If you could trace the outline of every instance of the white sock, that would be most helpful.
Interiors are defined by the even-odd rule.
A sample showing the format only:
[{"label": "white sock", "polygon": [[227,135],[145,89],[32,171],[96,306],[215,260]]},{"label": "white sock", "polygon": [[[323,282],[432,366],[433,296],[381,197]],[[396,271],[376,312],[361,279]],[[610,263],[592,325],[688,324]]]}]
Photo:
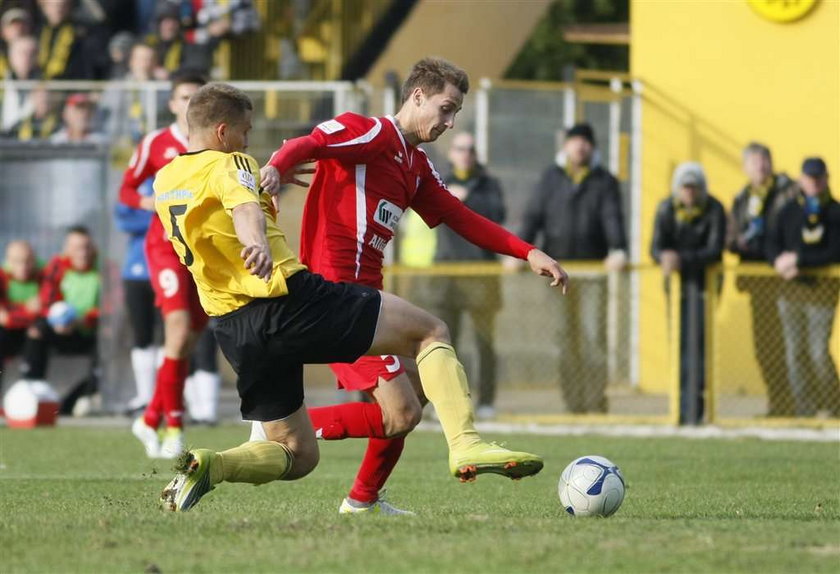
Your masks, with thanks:
[{"label": "white sock", "polygon": [[131,351],[131,361],[136,387],[136,399],[134,399],[139,405],[143,405],[147,404],[151,401],[154,391],[157,369],[157,347],[148,347],[146,348],[133,348]]},{"label": "white sock", "polygon": [[191,419],[200,421],[202,412],[197,390],[196,380],[193,373],[186,378],[184,388],[184,400],[187,411]]},{"label": "white sock", "polygon": [[214,422],[217,418],[217,411],[221,381],[220,375],[218,373],[201,370],[197,370],[193,375],[197,402],[200,408],[201,420]]}]

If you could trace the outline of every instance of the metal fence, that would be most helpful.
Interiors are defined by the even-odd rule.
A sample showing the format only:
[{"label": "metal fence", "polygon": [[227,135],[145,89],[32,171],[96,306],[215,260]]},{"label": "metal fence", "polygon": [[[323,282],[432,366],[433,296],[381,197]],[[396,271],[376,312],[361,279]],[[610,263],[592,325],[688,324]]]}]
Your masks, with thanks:
[{"label": "metal fence", "polygon": [[[62,250],[65,232],[68,227],[81,224],[89,229],[99,250],[98,264],[101,271],[104,297],[101,308],[105,310],[101,324],[101,340],[106,342],[99,350],[102,358],[111,356],[107,341],[112,330],[110,313],[115,310],[113,297],[118,287],[118,269],[114,260],[123,257],[118,237],[112,238],[107,182],[110,159],[109,150],[106,146],[90,144],[52,144],[48,142],[32,142],[16,143],[0,141],[0,247],[5,253],[5,246],[11,241],[24,238],[31,243],[39,260],[45,262]],[[78,358],[59,357],[51,362],[48,375],[51,381],[59,386],[74,383],[88,368],[86,357]],[[10,377],[4,377],[6,385],[10,383]]]},{"label": "metal fence", "polygon": [[[679,288],[646,293],[651,312],[642,325],[630,323],[631,308],[640,303],[628,297],[629,286],[642,277],[662,285],[660,270],[652,265],[635,266],[624,272],[605,272],[602,262],[572,262],[564,265],[573,280],[567,296],[547,286],[547,281],[528,272],[513,272],[496,263],[440,264],[428,267],[391,266],[386,273],[386,288],[441,317],[449,325],[455,346],[472,382],[474,398],[479,406],[496,392],[495,405],[500,419],[551,422],[576,420],[675,423],[677,412],[674,398],[677,382],[678,337],[669,336],[679,329]],[[663,334],[660,345],[639,348],[639,328]],[[645,378],[641,382],[630,369],[634,363],[643,366]]]},{"label": "metal fence", "polygon": [[840,382],[836,366],[840,360],[840,320],[838,302],[840,295],[840,265],[815,270],[803,271],[800,277],[790,281],[782,280],[769,265],[748,264],[736,266],[717,267],[709,271],[709,285],[722,284],[722,290],[709,293],[707,343],[707,359],[710,400],[709,420],[720,424],[769,422],[803,424],[805,418],[817,422],[840,418]]}]

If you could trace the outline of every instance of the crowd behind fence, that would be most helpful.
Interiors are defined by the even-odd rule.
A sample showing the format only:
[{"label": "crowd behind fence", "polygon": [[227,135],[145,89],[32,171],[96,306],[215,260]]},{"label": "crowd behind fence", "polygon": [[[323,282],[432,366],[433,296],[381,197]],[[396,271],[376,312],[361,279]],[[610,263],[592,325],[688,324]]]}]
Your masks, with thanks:
[{"label": "crowd behind fence", "polygon": [[[679,370],[680,288],[664,284],[659,267],[641,262],[640,201],[637,132],[633,111],[638,104],[638,88],[618,79],[609,85],[578,92],[570,85],[528,86],[483,83],[466,99],[458,127],[476,133],[478,153],[502,182],[509,211],[507,227],[517,229],[528,193],[558,147],[558,134],[575,120],[586,119],[595,126],[602,161],[618,176],[629,235],[630,265],[622,272],[606,272],[601,261],[569,263],[573,291],[564,300],[542,282],[495,264],[450,264],[419,268],[390,265],[385,286],[422,306],[444,314],[440,293],[446,283],[468,290],[483,289],[481,279],[495,281],[499,303],[493,321],[479,324],[475,317],[465,319],[456,342],[472,379],[479,380],[480,341],[492,341],[499,417],[546,421],[583,413],[591,420],[677,422],[679,414]],[[811,341],[811,334],[796,324],[788,292],[795,288],[776,276],[768,265],[714,267],[707,284],[717,286],[706,293],[706,356],[695,358],[707,365],[707,422],[765,421],[769,398],[785,407],[773,417],[818,420],[840,416],[834,397],[838,391],[822,372],[801,369],[796,356],[824,343],[835,363],[840,357],[840,329],[836,312],[832,312],[828,341]],[[111,145],[5,141],[0,146],[0,246],[17,237],[31,240],[42,259],[58,251],[64,227],[82,221],[92,228],[100,248],[104,293],[100,338],[105,374],[103,391],[108,407],[116,410],[128,396],[127,330],[117,276],[125,244],[112,219],[120,177],[134,143],[109,134]],[[370,114],[392,113],[397,105],[395,91],[345,83],[254,82],[237,84],[255,100],[254,129],[249,152],[263,162],[283,139],[307,133],[315,124],[349,109]],[[48,85],[57,101],[82,91],[102,103],[104,90],[141,91],[144,103],[144,132],[170,123],[164,108],[166,83],[102,84],[56,82]],[[840,265],[806,275],[813,289],[792,295],[836,310]],[[281,200],[280,224],[296,247],[304,192],[290,189]],[[598,323],[604,339],[585,341],[564,339],[564,327],[572,320],[569,307],[584,309],[586,320]],[[754,334],[747,328],[756,312],[769,317],[764,331]],[[432,158],[443,164],[448,138],[428,147]],[[752,281],[754,303],[751,308],[743,286]],[[105,109],[96,122],[105,130]],[[785,325],[777,318],[788,311]]]}]

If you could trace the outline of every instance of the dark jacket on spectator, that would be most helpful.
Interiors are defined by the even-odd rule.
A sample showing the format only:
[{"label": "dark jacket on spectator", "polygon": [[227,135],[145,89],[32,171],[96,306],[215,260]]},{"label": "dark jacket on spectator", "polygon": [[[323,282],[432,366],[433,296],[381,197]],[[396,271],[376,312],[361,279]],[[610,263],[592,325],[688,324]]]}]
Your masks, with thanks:
[{"label": "dark jacket on spectator", "polygon": [[795,198],[786,203],[779,214],[778,225],[773,228],[768,239],[767,258],[772,265],[782,252],[792,251],[798,254],[798,267],[805,268],[840,263],[840,204],[827,192],[820,199],[819,213],[806,215],[805,196],[800,191]]},{"label": "dark jacket on spectator", "polygon": [[[452,172],[444,178],[445,184],[455,184],[460,185],[467,189],[469,193],[464,201],[464,205],[473,211],[496,223],[503,224],[506,214],[501,187],[497,179],[488,175],[482,166],[476,166],[475,172],[466,179],[460,179]],[[435,261],[444,261],[495,260],[496,254],[491,251],[484,250],[466,240],[445,225],[441,225],[438,230]]]},{"label": "dark jacket on spectator", "polygon": [[594,167],[579,184],[575,184],[563,168],[555,165],[546,170],[528,202],[520,235],[526,241],[533,243],[541,233],[542,239],[538,246],[549,255],[555,258],[573,260],[604,259],[611,250],[626,249],[626,239],[618,181],[606,170],[600,167]]},{"label": "dark jacket on spectator", "polygon": [[735,198],[728,222],[726,244],[728,250],[738,255],[741,261],[765,261],[767,257],[767,250],[768,230],[775,227],[779,213],[784,205],[793,195],[795,188],[794,182],[785,174],[778,174],[773,176],[773,180],[763,201],[760,213],[755,216],[750,216],[750,203],[751,197],[749,184],[744,187]]},{"label": "dark jacket on spectator", "polygon": [[691,282],[703,289],[705,282],[705,268],[709,265],[721,261],[726,229],[726,216],[722,204],[708,194],[705,198],[705,206],[700,214],[687,221],[679,221],[677,203],[672,197],[662,201],[657,210],[653,238],[651,246],[651,255],[659,263],[662,250],[672,250],[679,253],[681,264],[680,274],[683,287]]},{"label": "dark jacket on spectator", "polygon": [[38,62],[44,78],[48,80],[71,79],[81,80],[106,79],[109,66],[106,31],[100,27],[89,28],[67,21],[56,27],[45,23],[38,32],[39,48]]}]

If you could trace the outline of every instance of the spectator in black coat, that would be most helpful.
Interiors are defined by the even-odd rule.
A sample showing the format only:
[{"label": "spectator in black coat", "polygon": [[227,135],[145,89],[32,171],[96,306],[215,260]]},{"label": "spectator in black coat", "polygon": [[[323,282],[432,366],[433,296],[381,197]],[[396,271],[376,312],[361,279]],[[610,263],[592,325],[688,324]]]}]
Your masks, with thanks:
[{"label": "spectator in black coat", "polygon": [[662,201],[657,210],[651,252],[652,256],[661,266],[666,278],[675,272],[680,272],[680,424],[699,424],[703,421],[705,380],[705,278],[707,266],[721,261],[726,231],[726,216],[722,204],[708,193],[706,179],[702,166],[698,163],[686,162],[678,166],[673,174],[670,197]]},{"label": "spectator in black coat", "polygon": [[[622,270],[626,261],[626,240],[619,187],[617,179],[594,161],[595,137],[590,124],[577,124],[568,131],[557,162],[546,170],[528,202],[520,235],[525,240],[532,243],[540,236],[539,248],[558,260],[603,260],[608,271]],[[566,297],[558,297],[558,305],[562,314],[557,323],[560,331],[560,386],[568,410],[575,413],[606,412],[607,358],[606,316],[607,300],[607,286],[606,277],[574,278],[574,286]]]},{"label": "spectator in black coat", "polygon": [[804,161],[799,182],[802,191],[786,204],[779,215],[778,225],[771,229],[768,244],[768,258],[780,276],[785,280],[778,303],[784,338],[788,380],[793,394],[795,414],[799,416],[813,416],[820,410],[827,410],[832,416],[840,416],[840,382],[829,348],[829,343],[840,291],[840,281],[834,278],[802,276],[800,270],[840,263],[840,205],[830,194],[826,164],[821,158],[809,158]]}]

